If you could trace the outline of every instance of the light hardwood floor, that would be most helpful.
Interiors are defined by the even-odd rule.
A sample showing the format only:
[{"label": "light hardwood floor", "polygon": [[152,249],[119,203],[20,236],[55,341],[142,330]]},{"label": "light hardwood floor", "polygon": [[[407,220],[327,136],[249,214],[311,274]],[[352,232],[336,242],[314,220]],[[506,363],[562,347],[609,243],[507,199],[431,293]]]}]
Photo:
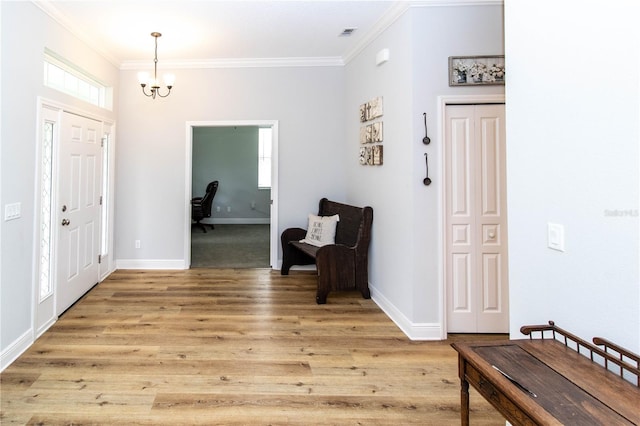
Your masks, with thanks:
[{"label": "light hardwood floor", "polygon": [[[24,354],[1,374],[1,424],[125,424],[129,425],[194,424],[247,425],[289,424],[304,425],[455,425],[460,423],[459,381],[457,375],[457,357],[450,342],[411,342],[371,300],[363,300],[358,292],[330,293],[327,305],[315,305],[315,274],[298,270],[285,277],[271,270],[220,270],[194,269],[187,271],[117,271],[78,302]],[[471,393],[472,425],[505,425],[503,418],[472,389]]]}]

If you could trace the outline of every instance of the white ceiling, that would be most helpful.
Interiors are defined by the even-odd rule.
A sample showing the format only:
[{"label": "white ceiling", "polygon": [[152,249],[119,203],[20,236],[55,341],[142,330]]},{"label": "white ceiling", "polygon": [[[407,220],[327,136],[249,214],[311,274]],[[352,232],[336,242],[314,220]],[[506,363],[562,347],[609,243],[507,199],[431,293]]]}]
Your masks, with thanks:
[{"label": "white ceiling", "polygon": [[[149,34],[155,30],[163,34],[158,41],[159,67],[163,61],[177,67],[181,64],[238,62],[259,60],[310,63],[344,63],[368,42],[401,14],[411,2],[377,0],[373,1],[321,0],[308,1],[294,0],[283,1],[161,0],[110,0],[74,1],[52,0],[35,3],[117,66],[130,69],[153,60],[154,39]],[[350,37],[339,36],[345,28],[358,28]]]}]

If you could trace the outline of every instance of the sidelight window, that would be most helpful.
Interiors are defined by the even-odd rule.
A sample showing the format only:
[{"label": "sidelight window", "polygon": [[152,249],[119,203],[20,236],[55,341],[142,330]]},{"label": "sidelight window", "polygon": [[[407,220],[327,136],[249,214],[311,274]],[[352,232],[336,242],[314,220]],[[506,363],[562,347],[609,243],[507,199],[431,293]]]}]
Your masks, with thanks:
[{"label": "sidelight window", "polygon": [[51,212],[52,202],[53,181],[52,177],[53,173],[53,148],[54,126],[53,122],[45,121],[43,127],[42,139],[41,166],[41,183],[40,218],[40,254],[39,277],[39,290],[40,302],[52,293],[52,261],[51,257],[52,253],[52,216]]}]

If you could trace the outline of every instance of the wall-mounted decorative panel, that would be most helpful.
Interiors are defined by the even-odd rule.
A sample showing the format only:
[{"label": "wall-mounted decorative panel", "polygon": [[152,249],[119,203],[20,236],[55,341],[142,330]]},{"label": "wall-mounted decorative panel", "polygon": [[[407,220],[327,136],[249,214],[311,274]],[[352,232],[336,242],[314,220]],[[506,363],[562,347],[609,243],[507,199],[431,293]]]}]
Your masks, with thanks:
[{"label": "wall-mounted decorative panel", "polygon": [[[361,145],[372,144],[377,144],[383,142],[383,121],[374,121],[383,115],[383,97],[376,97],[366,103],[360,105],[359,110],[361,123],[373,122],[361,125],[359,135],[359,141]],[[361,146],[359,152],[359,163],[362,165],[383,165],[383,149],[382,145],[373,145],[371,146]]]}]

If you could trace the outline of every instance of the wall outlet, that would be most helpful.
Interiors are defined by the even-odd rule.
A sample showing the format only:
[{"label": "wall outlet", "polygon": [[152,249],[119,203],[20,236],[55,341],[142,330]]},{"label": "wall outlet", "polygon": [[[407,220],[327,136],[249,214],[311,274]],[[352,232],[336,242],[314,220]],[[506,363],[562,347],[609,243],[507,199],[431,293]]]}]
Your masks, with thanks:
[{"label": "wall outlet", "polygon": [[257,202],[253,201],[251,203],[251,209],[254,210],[256,209],[256,203]]},{"label": "wall outlet", "polygon": [[216,206],[216,212],[220,212],[221,210],[220,206]]},{"label": "wall outlet", "polygon": [[139,240],[135,240],[135,247],[136,249],[140,249],[141,247],[141,241]]},{"label": "wall outlet", "polygon": [[230,214],[231,210],[231,206],[227,206],[227,212],[229,212]]}]

